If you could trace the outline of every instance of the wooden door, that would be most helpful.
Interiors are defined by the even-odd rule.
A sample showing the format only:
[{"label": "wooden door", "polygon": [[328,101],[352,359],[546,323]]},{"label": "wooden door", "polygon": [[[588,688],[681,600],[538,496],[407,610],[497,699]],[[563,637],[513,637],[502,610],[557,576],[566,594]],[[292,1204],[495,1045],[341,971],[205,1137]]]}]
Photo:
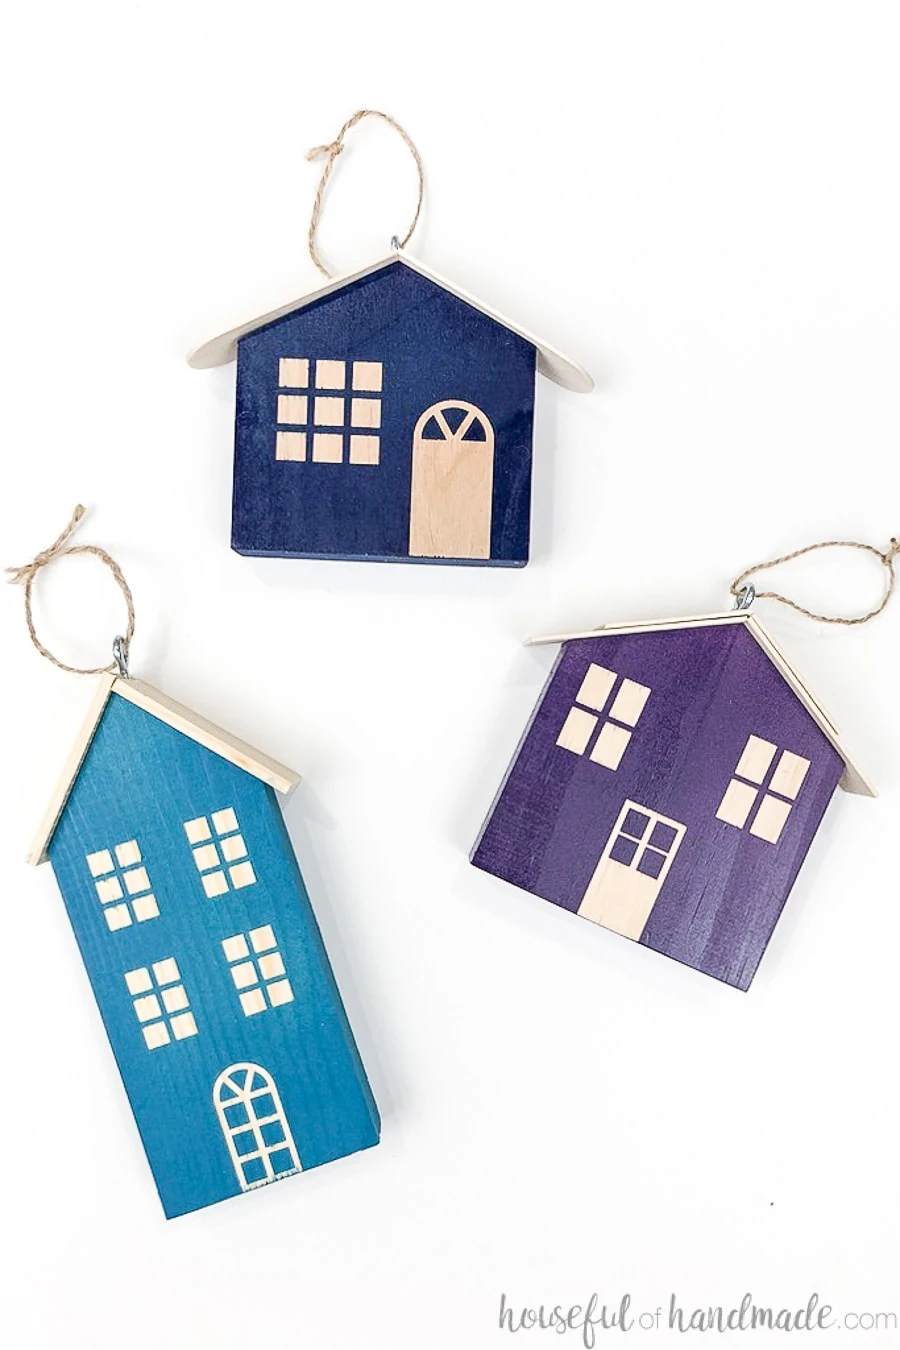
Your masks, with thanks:
[{"label": "wooden door", "polygon": [[490,558],[494,455],[494,432],[488,417],[473,404],[452,398],[432,405],[420,417],[415,427],[413,445],[409,549],[410,556],[470,559]]},{"label": "wooden door", "polygon": [[626,801],[609,837],[578,909],[579,914],[611,930],[637,941],[640,937],[686,832],[686,826],[631,801]]}]

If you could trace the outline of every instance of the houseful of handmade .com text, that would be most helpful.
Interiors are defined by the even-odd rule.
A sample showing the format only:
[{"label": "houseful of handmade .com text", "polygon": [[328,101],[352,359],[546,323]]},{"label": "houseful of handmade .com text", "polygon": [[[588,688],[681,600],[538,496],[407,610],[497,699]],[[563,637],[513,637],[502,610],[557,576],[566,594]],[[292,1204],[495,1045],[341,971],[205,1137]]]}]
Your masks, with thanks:
[{"label": "houseful of handmade .com text", "polygon": [[561,1335],[570,1332],[589,1350],[597,1343],[598,1334],[604,1332],[698,1332],[757,1331],[808,1332],[838,1329],[866,1331],[898,1331],[897,1312],[846,1312],[840,1315],[816,1293],[811,1294],[803,1306],[790,1308],[758,1303],[749,1292],[734,1306],[690,1307],[675,1294],[670,1294],[667,1303],[641,1311],[634,1306],[631,1295],[626,1292],[616,1303],[602,1302],[598,1294],[592,1293],[584,1305],[542,1304],[536,1307],[517,1306],[501,1293],[498,1329],[512,1333],[527,1331],[553,1331]]}]

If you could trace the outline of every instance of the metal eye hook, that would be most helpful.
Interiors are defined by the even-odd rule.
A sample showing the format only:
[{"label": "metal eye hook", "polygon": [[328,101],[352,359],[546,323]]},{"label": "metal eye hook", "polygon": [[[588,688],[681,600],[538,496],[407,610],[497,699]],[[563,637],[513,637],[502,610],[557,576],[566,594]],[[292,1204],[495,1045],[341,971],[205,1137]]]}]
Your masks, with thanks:
[{"label": "metal eye hook", "polygon": [[746,583],[737,593],[734,605],[735,610],[741,611],[750,609],[756,597],[756,590],[753,583]]},{"label": "metal eye hook", "polygon": [[121,635],[117,635],[113,641],[112,647],[114,660],[116,665],[119,677],[123,679],[129,679],[128,656],[128,644],[126,639]]},{"label": "metal eye hook", "polygon": [[402,246],[399,237],[396,235],[392,235],[390,242],[390,247],[392,252],[399,252]]}]

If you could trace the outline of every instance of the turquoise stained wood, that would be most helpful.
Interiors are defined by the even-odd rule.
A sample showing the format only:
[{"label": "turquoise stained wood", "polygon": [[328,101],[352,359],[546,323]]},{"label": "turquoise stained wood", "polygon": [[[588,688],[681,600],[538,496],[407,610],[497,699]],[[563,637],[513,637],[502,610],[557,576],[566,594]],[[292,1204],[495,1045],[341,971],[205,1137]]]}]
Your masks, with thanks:
[{"label": "turquoise stained wood", "polygon": [[111,694],[48,850],[166,1214],[170,1218],[378,1143],[379,1118],[273,789],[115,693]]}]

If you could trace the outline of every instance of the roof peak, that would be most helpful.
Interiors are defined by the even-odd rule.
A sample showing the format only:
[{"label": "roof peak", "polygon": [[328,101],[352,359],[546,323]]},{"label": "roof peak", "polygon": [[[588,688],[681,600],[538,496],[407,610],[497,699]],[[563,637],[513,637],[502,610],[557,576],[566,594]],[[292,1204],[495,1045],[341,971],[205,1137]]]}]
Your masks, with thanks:
[{"label": "roof peak", "polygon": [[68,757],[28,854],[27,862],[35,866],[47,860],[47,850],[63,814],[70,795],[111,696],[115,694],[192,740],[283,793],[289,793],[299,782],[299,775],[140,680],[107,673],[99,679],[86,717]]},{"label": "roof peak", "polygon": [[424,263],[401,250],[397,249],[361,269],[333,278],[324,285],[259,317],[227,331],[192,350],[186,359],[193,368],[209,368],[227,363],[235,359],[238,340],[251,332],[339,291],[345,287],[396,264],[402,265],[433,283],[533,345],[538,353],[538,368],[545,376],[561,386],[577,392],[590,392],[593,388],[593,378],[582,367],[555,348],[442,276]]}]

